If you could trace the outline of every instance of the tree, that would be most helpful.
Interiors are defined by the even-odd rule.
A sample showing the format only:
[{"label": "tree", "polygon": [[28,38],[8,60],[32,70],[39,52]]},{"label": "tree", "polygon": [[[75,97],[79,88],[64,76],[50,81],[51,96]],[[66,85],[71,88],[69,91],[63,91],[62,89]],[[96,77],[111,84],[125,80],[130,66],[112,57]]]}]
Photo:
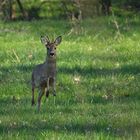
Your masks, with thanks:
[{"label": "tree", "polygon": [[20,0],[0,0],[0,7],[1,17],[2,15],[3,19],[7,20],[11,20],[14,19],[16,14],[15,13],[16,5],[15,7],[16,3],[18,5],[20,10],[22,14],[22,16],[24,19],[28,16],[27,15]]},{"label": "tree", "polygon": [[106,15],[109,15],[110,14],[111,0],[101,0],[102,9],[102,13]]},{"label": "tree", "polygon": [[24,19],[28,18],[27,17],[27,13],[26,13],[20,0],[16,0],[20,10]]},{"label": "tree", "polygon": [[12,1],[14,0],[0,0],[0,7],[1,17],[2,17],[6,20],[11,20],[12,18]]}]

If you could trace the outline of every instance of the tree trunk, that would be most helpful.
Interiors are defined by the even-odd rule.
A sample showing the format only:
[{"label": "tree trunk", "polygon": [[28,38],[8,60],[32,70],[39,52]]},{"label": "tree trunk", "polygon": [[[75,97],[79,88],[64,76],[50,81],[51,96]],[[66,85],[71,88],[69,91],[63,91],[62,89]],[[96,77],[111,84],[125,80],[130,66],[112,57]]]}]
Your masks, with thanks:
[{"label": "tree trunk", "polygon": [[75,8],[74,12],[73,10],[72,13],[72,18],[75,18],[80,21],[82,19],[82,15],[81,4],[80,0],[73,0],[73,4]]},{"label": "tree trunk", "polygon": [[20,0],[16,0],[20,9],[21,12],[24,19],[28,18],[27,17],[27,15]]},{"label": "tree trunk", "polygon": [[14,0],[9,0],[9,4],[8,8],[9,6],[8,10],[9,8],[9,14],[8,12],[9,17],[8,15],[10,21],[11,19],[12,21],[12,1]]},{"label": "tree trunk", "polygon": [[109,15],[110,14],[111,0],[101,0],[102,9],[102,13],[106,15]]},{"label": "tree trunk", "polygon": [[1,15],[4,20],[11,20],[12,18],[12,1],[14,0],[1,0],[0,3],[0,5]]}]

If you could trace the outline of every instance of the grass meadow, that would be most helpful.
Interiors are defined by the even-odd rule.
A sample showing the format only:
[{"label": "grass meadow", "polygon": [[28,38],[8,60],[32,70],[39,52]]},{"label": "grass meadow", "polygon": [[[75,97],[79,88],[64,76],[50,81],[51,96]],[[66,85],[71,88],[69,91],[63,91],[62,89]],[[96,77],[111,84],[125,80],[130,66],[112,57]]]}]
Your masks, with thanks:
[{"label": "grass meadow", "polygon": [[[111,17],[96,17],[92,19],[87,19],[80,22],[77,26],[72,22],[61,20],[43,20],[26,22],[28,21],[0,22],[0,139],[9,140],[7,139],[20,140],[35,139],[66,140],[64,139],[73,140],[140,140],[140,16],[126,17]],[[35,65],[44,62],[46,55],[46,50],[40,41],[40,36],[48,34],[52,39],[60,35],[63,35],[63,40],[57,49],[57,65],[58,69],[57,78],[57,96],[53,97],[51,94],[45,102],[45,95],[42,99],[41,110],[38,114],[36,106],[31,107],[31,72]],[[36,89],[36,100],[38,94]]]}]

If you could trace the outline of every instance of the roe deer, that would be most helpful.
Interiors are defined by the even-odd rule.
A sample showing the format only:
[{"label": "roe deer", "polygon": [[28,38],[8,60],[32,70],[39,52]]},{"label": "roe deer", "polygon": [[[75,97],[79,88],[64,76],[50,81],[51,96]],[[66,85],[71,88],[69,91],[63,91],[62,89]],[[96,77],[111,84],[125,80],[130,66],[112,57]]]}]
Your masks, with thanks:
[{"label": "roe deer", "polygon": [[32,105],[36,104],[35,103],[34,98],[34,89],[37,88],[39,89],[38,101],[38,105],[37,106],[39,112],[40,108],[41,99],[45,92],[46,92],[46,97],[50,96],[49,95],[49,89],[51,85],[53,88],[53,95],[56,96],[56,47],[61,43],[62,37],[60,36],[55,39],[55,41],[51,42],[50,41],[48,37],[49,36],[42,37],[41,35],[41,41],[45,46],[47,50],[47,52],[46,61],[42,64],[37,65],[34,69],[32,73]]}]

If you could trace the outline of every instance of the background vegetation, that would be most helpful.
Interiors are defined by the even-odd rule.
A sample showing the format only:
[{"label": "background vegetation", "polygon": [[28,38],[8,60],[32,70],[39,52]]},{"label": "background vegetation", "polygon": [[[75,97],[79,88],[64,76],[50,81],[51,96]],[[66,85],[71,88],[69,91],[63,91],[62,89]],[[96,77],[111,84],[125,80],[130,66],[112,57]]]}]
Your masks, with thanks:
[{"label": "background vegetation", "polygon": [[[87,140],[91,139],[102,140],[119,140],[123,139],[130,140],[140,140],[140,61],[140,29],[139,2],[133,0],[111,1],[111,6],[109,6],[109,12],[105,10],[101,2],[98,14],[98,7],[90,5],[91,9],[89,7],[83,8],[84,4],[73,1],[53,1],[25,1],[21,3],[24,10],[22,10],[17,1],[8,1],[3,0],[0,2],[7,2],[3,5],[1,5],[0,38],[0,139],[71,139]],[[57,83],[57,96],[54,98],[51,94],[46,102],[43,97],[40,114],[36,111],[36,107],[31,107],[31,84],[30,82],[32,69],[38,64],[44,62],[46,54],[45,48],[40,41],[40,35],[46,35],[46,32],[52,39],[59,35],[63,35],[63,40],[57,51],[57,64],[58,68]],[[7,1],[12,2],[12,16],[7,12],[3,12],[9,10]],[[64,12],[64,8],[60,8],[60,2],[64,2],[67,6],[67,10]],[[42,3],[40,10],[35,9]],[[36,90],[36,101],[38,95]],[[86,0],[87,3],[93,2]]]}]

